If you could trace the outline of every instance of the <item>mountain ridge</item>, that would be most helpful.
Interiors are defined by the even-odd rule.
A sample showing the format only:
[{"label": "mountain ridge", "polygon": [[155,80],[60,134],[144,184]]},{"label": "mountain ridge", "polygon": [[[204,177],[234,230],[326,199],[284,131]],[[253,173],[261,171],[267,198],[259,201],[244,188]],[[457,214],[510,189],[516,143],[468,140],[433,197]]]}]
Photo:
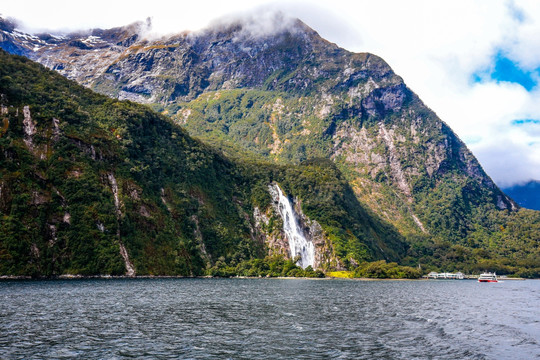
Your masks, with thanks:
[{"label": "mountain ridge", "polygon": [[[524,238],[524,218],[533,219],[535,214],[523,211],[496,186],[458,136],[417,97],[380,57],[369,54],[353,54],[326,41],[303,23],[291,22],[277,34],[242,38],[243,23],[222,25],[193,34],[182,34],[156,40],[140,39],[107,44],[100,38],[71,38],[54,46],[41,42],[41,48],[26,55],[108,96],[142,102],[170,117],[192,135],[219,148],[230,158],[265,159],[271,163],[286,166],[320,158],[331,160],[346,180],[357,200],[380,218],[396,227],[412,246],[412,252],[404,261],[440,264],[442,256],[437,249],[444,248],[451,253],[465,247],[468,266],[484,256],[473,249],[490,249],[489,257],[497,264],[506,248],[528,257],[538,249],[537,237]],[[10,41],[21,46],[21,37],[12,36],[3,30],[1,47]],[[503,231],[509,221],[520,225],[515,239]],[[32,41],[27,40],[27,49],[34,49]],[[492,248],[493,239],[497,239],[498,247]],[[530,253],[523,247],[530,246]]]},{"label": "mountain ridge", "polygon": [[505,187],[504,191],[512,197],[522,207],[534,210],[540,210],[540,181],[536,180],[532,180],[522,184],[517,184],[509,187]]},{"label": "mountain ridge", "polygon": [[[298,19],[289,19],[277,12],[264,27],[274,30],[252,36],[249,29],[256,28],[256,17],[224,21],[213,27],[196,32],[170,36],[151,41],[136,34],[141,24],[110,30],[131,38],[137,35],[134,42],[103,45],[95,36],[76,40],[92,46],[86,50],[72,45],[77,33],[62,45],[47,50],[46,46],[27,55],[66,76],[109,96],[150,104],[174,118],[195,136],[225,139],[226,143],[232,144],[277,160],[300,161],[314,157],[347,158],[345,167],[355,169],[367,167],[371,178],[385,178],[400,191],[399,195],[405,204],[410,202],[417,170],[423,162],[428,164],[424,174],[430,178],[449,163],[455,162],[461,172],[476,179],[494,192],[493,201],[498,208],[518,209],[516,204],[499,190],[459,139],[403,82],[381,58],[367,53],[353,54],[325,40]],[[190,121],[191,104],[210,92],[231,91],[237,90],[261,90],[273,92],[272,102],[258,102],[261,108],[268,107],[277,110],[265,113],[272,135],[263,127],[258,129],[254,139],[248,141],[230,136],[230,127],[239,124],[235,121],[216,127],[213,119],[225,119],[220,113],[221,103],[214,109],[202,109],[203,121]],[[426,131],[426,125],[432,128],[430,137],[439,136],[441,131],[446,134],[439,142],[428,144],[429,159],[418,158],[411,173],[403,166],[411,156],[410,152],[424,151],[421,145],[400,154],[395,145],[400,141],[384,123],[400,117],[402,122],[410,122],[412,131],[400,134],[420,143],[413,132]],[[348,126],[347,121],[353,121],[353,132],[365,129],[364,122],[376,123],[372,130],[378,135],[359,164],[355,152],[363,149],[339,145],[350,141],[350,135],[340,136]],[[285,121],[279,118],[283,100],[276,92],[288,95],[293,103],[290,113],[301,111],[300,116]],[[413,209],[409,206],[413,226],[420,230],[424,227]],[[329,143],[330,135],[335,143],[314,148],[312,139]],[[299,121],[306,122],[311,116],[316,118],[306,126],[298,126]],[[283,135],[278,128],[283,122],[288,128]],[[385,147],[385,151],[373,154],[372,148]],[[302,136],[292,139],[294,127]],[[238,135],[242,137],[250,136],[243,128]],[[394,213],[394,223],[404,216]],[[300,109],[296,103],[306,99],[305,104]],[[255,144],[261,137],[265,138],[262,144]],[[367,197],[359,194],[359,198],[368,201]],[[353,139],[353,143],[367,142]],[[410,103],[415,114],[410,114]],[[291,150],[283,149],[288,143]],[[379,163],[381,157],[389,159]]]}]

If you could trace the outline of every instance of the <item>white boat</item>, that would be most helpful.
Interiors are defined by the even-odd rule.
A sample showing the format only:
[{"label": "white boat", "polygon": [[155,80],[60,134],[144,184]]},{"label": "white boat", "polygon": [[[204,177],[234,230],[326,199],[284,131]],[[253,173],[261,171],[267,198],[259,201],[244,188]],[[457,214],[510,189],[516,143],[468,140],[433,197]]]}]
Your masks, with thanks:
[{"label": "white boat", "polygon": [[495,273],[485,272],[480,275],[478,279],[478,282],[498,282],[497,277]]},{"label": "white boat", "polygon": [[430,272],[427,276],[427,278],[432,279],[453,279],[462,280],[464,279],[464,275],[460,272],[456,273],[451,273],[443,272],[445,273]]}]

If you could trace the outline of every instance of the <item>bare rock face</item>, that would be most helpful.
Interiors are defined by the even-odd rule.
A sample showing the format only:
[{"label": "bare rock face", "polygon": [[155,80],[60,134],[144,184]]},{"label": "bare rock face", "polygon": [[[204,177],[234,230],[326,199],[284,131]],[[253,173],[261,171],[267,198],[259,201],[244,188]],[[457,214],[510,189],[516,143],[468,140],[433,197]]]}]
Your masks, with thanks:
[{"label": "bare rock face", "polygon": [[265,244],[268,249],[269,255],[279,254],[284,256],[289,259],[290,257],[289,243],[282,229],[282,224],[279,217],[279,214],[275,212],[275,208],[271,207],[264,213],[257,207],[255,207],[253,212],[254,226],[254,237],[259,241]]},{"label": "bare rock face", "polygon": [[390,111],[399,111],[401,108],[406,97],[406,86],[403,83],[385,88],[380,88],[373,91],[366,97],[362,101],[362,106],[369,116],[384,115],[385,112]]},{"label": "bare rock face", "polygon": [[[107,30],[95,30],[58,36],[45,34],[37,36],[26,34],[9,27],[0,30],[4,42],[0,42],[0,46],[10,52],[16,47],[21,49],[16,51],[86,86],[111,96],[146,103],[166,104],[194,99],[203,92],[222,89],[267,87],[271,89],[302,91],[308,90],[323,80],[331,87],[343,87],[343,82],[356,86],[360,81],[378,73],[373,83],[375,88],[381,85],[376,81],[386,76],[385,84],[394,86],[387,89],[378,88],[365,102],[369,111],[381,101],[387,110],[399,107],[404,98],[402,86],[389,68],[381,59],[369,54],[359,54],[348,60],[350,53],[320,38],[316,32],[298,20],[288,18],[278,13],[263,20],[269,26],[263,26],[257,16],[216,24],[212,27],[195,33],[186,33],[159,38],[148,38],[149,23],[137,23],[124,27]],[[271,82],[268,78],[280,73],[291,75],[285,83],[277,77]],[[342,72],[335,80],[336,71]]]},{"label": "bare rock face", "polygon": [[301,206],[301,200],[295,197],[295,208],[296,212],[299,216],[299,221],[308,239],[314,244],[315,250],[315,263],[314,268],[329,269],[327,268],[344,269],[343,265],[341,263],[336,257],[334,253],[331,241],[326,237],[323,229],[317,221],[309,219],[302,211]]}]

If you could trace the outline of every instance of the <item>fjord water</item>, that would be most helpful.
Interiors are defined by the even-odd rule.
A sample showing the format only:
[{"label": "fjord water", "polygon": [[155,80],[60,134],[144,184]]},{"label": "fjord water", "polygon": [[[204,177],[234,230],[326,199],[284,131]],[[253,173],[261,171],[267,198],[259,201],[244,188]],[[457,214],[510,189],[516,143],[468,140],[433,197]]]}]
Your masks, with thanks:
[{"label": "fjord water", "polygon": [[230,359],[531,359],[540,357],[540,281],[507,281],[496,284],[481,284],[474,281],[356,281],[334,280],[221,279],[111,279],[105,280],[10,281],[0,283],[0,358],[5,359]]}]

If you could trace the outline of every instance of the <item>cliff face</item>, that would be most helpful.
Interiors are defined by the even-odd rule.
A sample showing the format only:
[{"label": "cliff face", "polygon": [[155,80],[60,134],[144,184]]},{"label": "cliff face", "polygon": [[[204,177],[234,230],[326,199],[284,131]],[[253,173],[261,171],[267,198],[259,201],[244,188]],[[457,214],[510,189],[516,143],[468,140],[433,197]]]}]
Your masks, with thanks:
[{"label": "cliff face", "polygon": [[[261,217],[262,222],[268,227],[271,218],[279,219],[279,233],[276,239],[285,239],[286,241],[275,242],[269,249],[276,250],[294,258],[299,256],[302,267],[312,266],[314,268],[342,268],[343,266],[337,257],[331,243],[320,224],[316,221],[311,219],[303,213],[299,198],[291,199],[283,193],[278,184],[270,184],[269,189],[272,199],[272,206],[268,208],[267,215]],[[273,238],[270,233],[267,238]]]},{"label": "cliff face", "polygon": [[320,38],[317,33],[298,20],[291,20],[277,13],[269,24],[258,24],[258,18],[241,19],[236,22],[217,24],[212,28],[195,33],[187,33],[161,38],[147,38],[150,24],[136,23],[125,27],[106,30],[99,30],[56,36],[47,34],[31,35],[22,33],[7,25],[0,28],[2,39],[1,46],[8,51],[17,47],[17,53],[37,61],[71,79],[105,94],[152,103],[168,104],[193,99],[203,92],[223,89],[246,88],[265,88],[274,90],[309,91],[322,88],[318,83],[324,83],[324,87],[346,89],[369,77],[385,84],[397,84],[401,81],[382,60],[370,54],[352,54]]}]

